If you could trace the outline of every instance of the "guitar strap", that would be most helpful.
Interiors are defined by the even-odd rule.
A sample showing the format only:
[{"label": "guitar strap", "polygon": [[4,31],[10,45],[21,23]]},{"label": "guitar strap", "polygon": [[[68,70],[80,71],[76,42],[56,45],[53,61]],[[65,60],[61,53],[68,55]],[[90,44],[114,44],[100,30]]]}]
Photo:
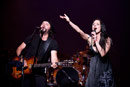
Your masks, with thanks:
[{"label": "guitar strap", "polygon": [[38,54],[38,61],[37,62],[43,61],[42,60],[42,59],[47,51],[48,48],[52,40],[52,38],[50,36],[47,40],[47,42],[46,40],[42,46],[43,47],[39,49]]}]

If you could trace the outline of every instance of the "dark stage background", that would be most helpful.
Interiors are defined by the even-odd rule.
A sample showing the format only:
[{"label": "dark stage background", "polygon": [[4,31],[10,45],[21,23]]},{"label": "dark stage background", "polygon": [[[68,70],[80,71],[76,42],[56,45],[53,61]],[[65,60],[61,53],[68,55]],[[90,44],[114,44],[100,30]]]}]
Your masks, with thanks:
[{"label": "dark stage background", "polygon": [[[124,2],[117,0],[4,0],[1,4],[2,8],[1,13],[1,20],[0,45],[0,63],[2,67],[1,73],[0,77],[3,82],[1,83],[7,83],[7,80],[8,76],[6,75],[8,70],[6,70],[6,66],[7,62],[11,60],[11,58],[15,55],[15,51],[16,49],[27,36],[31,34],[35,30],[37,26],[41,26],[40,25],[43,20],[47,20],[51,21],[51,22],[54,27],[56,33],[54,34],[55,38],[58,42],[59,46],[59,53],[69,59],[74,54],[78,52],[83,51],[86,49],[87,42],[82,39],[79,34],[76,33],[68,24],[68,23],[63,20],[59,18],[59,15],[63,15],[65,13],[69,16],[71,20],[81,28],[84,32],[89,33],[91,32],[91,25],[94,19],[97,18],[101,18],[105,24],[107,29],[108,34],[109,34],[113,41],[113,46],[111,52],[111,56],[110,58],[112,63],[113,71],[115,75],[116,82],[118,87],[120,87],[120,85],[121,79],[120,74],[122,70],[120,62],[121,57],[123,57],[122,54],[124,53],[124,49],[123,45],[125,45],[125,43],[120,39],[122,39],[124,34],[120,34],[126,30],[123,30],[124,28],[126,13],[127,9],[123,8],[125,7],[125,2],[123,1]],[[124,79],[128,76],[124,75]]]}]

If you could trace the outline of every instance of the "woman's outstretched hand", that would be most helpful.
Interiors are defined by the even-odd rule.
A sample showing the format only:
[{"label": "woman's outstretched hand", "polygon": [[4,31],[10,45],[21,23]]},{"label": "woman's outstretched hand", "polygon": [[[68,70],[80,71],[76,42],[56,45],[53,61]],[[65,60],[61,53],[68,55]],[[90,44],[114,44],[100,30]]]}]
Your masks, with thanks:
[{"label": "woman's outstretched hand", "polygon": [[71,20],[69,18],[65,13],[62,17],[60,14],[60,18],[64,19],[68,22]]}]

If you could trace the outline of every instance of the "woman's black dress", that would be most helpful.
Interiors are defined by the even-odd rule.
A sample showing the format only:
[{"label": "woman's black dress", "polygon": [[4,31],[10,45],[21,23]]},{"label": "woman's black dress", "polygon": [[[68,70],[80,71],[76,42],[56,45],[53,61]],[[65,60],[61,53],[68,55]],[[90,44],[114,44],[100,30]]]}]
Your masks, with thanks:
[{"label": "woman's black dress", "polygon": [[90,63],[90,67],[88,76],[86,82],[86,87],[114,87],[114,80],[113,78],[111,65],[109,59],[109,55],[108,57],[109,52],[103,57],[101,57],[99,53],[95,52],[92,47],[93,46],[90,46],[90,50],[92,54],[92,57]]}]

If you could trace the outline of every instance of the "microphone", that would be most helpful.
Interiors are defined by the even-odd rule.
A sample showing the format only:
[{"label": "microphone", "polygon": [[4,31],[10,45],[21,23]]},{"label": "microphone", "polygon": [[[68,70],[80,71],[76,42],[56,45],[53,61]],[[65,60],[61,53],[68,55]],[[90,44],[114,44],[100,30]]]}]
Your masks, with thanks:
[{"label": "microphone", "polygon": [[46,32],[46,28],[42,27],[35,27],[37,28],[37,32],[38,30],[41,35],[42,35]]},{"label": "microphone", "polygon": [[91,31],[94,32],[96,33],[96,29],[98,28],[93,28],[95,29]]},{"label": "microphone", "polygon": [[46,31],[46,29],[45,28],[41,28],[40,31],[40,32],[45,33]]},{"label": "microphone", "polygon": [[95,32],[96,34],[96,29],[98,28],[94,28],[94,30],[92,30],[91,35],[92,38],[94,35],[92,32]]},{"label": "microphone", "polygon": [[41,28],[40,31],[40,32],[43,37],[43,34],[45,34],[46,30],[45,28]]},{"label": "microphone", "polygon": [[41,27],[38,26],[34,28],[36,28],[36,31],[41,32]]},{"label": "microphone", "polygon": [[46,31],[46,29],[44,28],[42,28],[38,26],[36,28],[38,29],[40,33],[45,33]]},{"label": "microphone", "polygon": [[38,26],[35,28],[39,29],[42,28]]},{"label": "microphone", "polygon": [[97,27],[96,29],[95,27],[93,31],[92,29],[91,36],[93,36],[92,32],[95,32],[97,35],[96,31]]}]

